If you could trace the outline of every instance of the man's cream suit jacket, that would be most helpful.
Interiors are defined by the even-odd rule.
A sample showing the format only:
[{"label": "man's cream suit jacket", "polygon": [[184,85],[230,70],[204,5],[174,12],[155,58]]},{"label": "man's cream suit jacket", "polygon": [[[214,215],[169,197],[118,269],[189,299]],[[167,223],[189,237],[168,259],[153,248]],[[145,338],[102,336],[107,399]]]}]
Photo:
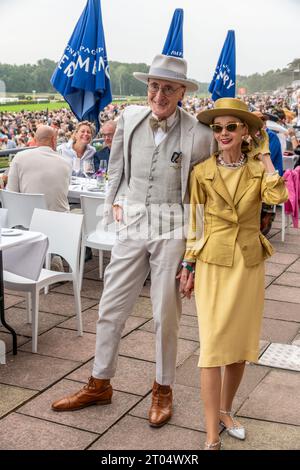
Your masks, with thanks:
[{"label": "man's cream suit jacket", "polygon": [[[110,208],[116,201],[120,202],[126,199],[130,177],[131,161],[131,140],[134,132],[137,127],[151,112],[150,107],[134,106],[130,106],[125,109],[119,120],[116,132],[114,136],[113,143],[110,156],[108,174],[109,174],[109,182],[106,200],[106,210]],[[181,108],[178,108],[180,113],[181,136],[180,149],[182,153],[182,167],[181,172],[182,194],[182,204],[189,204],[189,187],[188,183],[189,175],[194,165],[208,158],[213,148],[211,130]],[[111,220],[106,212],[106,221]]]}]

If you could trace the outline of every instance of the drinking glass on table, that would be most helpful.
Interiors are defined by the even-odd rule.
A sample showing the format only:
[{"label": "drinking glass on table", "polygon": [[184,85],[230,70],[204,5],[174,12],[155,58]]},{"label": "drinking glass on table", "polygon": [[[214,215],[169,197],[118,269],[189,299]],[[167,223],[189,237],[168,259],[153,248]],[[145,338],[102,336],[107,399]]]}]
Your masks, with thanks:
[{"label": "drinking glass on table", "polygon": [[95,171],[94,164],[92,160],[87,160],[83,162],[83,172],[88,181],[88,183],[91,183],[91,179],[94,177]]},{"label": "drinking glass on table", "polygon": [[106,176],[108,166],[107,161],[108,160],[101,160],[99,166],[99,170],[102,170],[105,174]]},{"label": "drinking glass on table", "polygon": [[105,160],[101,160],[99,165],[99,169],[97,173],[97,185],[99,188],[100,189],[104,191],[105,189],[106,180],[107,172],[107,161]]}]

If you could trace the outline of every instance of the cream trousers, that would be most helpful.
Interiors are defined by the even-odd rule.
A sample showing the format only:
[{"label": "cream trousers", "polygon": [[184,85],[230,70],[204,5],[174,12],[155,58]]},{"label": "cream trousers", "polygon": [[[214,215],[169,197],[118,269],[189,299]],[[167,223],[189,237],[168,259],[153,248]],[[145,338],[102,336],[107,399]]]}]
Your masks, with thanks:
[{"label": "cream trousers", "polygon": [[112,251],[111,261],[105,272],[104,289],[99,308],[99,318],[97,325],[96,351],[93,372],[94,378],[110,379],[115,375],[120,341],[126,320],[131,313],[149,272],[151,273],[151,298],[156,338],[156,381],[162,385],[170,385],[175,381],[178,330],[181,313],[181,303],[176,276],[185,248],[185,240],[127,240],[117,241]]}]

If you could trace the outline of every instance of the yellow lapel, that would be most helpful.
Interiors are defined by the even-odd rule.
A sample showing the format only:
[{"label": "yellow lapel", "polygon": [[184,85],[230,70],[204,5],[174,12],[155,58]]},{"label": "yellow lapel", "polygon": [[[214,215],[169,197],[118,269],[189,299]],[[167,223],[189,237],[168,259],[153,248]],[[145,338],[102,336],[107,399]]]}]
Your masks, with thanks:
[{"label": "yellow lapel", "polygon": [[231,197],[221,176],[216,163],[216,157],[214,154],[211,159],[207,162],[205,178],[211,180],[212,180],[212,186],[215,191],[223,198],[232,209],[234,209],[234,205],[233,201]]},{"label": "yellow lapel", "polygon": [[245,194],[251,187],[254,184],[257,177],[261,177],[261,172],[259,166],[259,162],[252,160],[254,159],[249,159],[246,165],[245,164],[244,170],[242,173],[234,199],[234,205],[236,206]]}]

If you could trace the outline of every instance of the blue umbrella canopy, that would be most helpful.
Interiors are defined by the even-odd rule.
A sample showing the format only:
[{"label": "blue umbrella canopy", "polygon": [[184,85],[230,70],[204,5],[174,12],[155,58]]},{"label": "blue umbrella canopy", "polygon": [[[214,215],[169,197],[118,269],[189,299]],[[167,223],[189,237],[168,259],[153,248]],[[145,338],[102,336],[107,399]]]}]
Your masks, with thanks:
[{"label": "blue umbrella canopy", "polygon": [[236,85],[236,58],[235,37],[235,33],[233,30],[229,30],[215,71],[213,79],[209,87],[209,90],[212,94],[212,99],[215,101],[220,98],[225,97],[235,97]]},{"label": "blue umbrella canopy", "polygon": [[173,15],[172,21],[169,30],[162,54],[170,56],[174,56],[176,57],[183,58],[183,27],[184,13],[183,9],[176,9]]},{"label": "blue umbrella canopy", "polygon": [[50,81],[54,87],[64,98],[68,103],[79,121],[87,120],[95,123],[98,132],[99,129],[99,114],[112,100],[109,68],[106,50],[104,31],[103,26],[100,0],[88,0],[85,8],[81,15],[62,57]]}]

